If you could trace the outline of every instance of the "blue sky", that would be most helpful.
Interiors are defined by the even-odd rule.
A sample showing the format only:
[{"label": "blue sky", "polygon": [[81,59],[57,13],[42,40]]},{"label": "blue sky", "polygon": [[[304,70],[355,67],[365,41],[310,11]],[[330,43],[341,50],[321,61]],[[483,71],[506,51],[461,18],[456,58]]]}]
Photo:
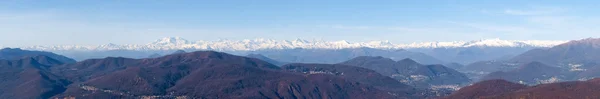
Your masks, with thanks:
[{"label": "blue sky", "polygon": [[3,0],[0,4],[0,46],[61,45],[91,45],[112,43],[121,44],[144,44],[163,37],[179,36],[191,40],[245,39],[262,38],[285,40],[300,39],[346,40],[355,42],[375,40],[387,40],[397,43],[403,43],[427,41],[440,41],[471,40],[491,38],[497,38],[515,40],[569,40],[600,36],[600,11],[600,7],[596,6],[600,1],[593,0],[583,1],[549,0],[542,1],[524,0],[412,0],[280,0],[238,0],[234,1],[222,0]]}]

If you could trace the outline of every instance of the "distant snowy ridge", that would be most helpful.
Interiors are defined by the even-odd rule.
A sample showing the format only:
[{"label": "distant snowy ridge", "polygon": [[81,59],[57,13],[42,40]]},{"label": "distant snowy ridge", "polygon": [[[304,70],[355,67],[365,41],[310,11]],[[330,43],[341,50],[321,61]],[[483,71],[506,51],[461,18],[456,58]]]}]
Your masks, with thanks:
[{"label": "distant snowy ridge", "polygon": [[128,44],[122,45],[112,44],[107,44],[96,46],[80,46],[76,45],[56,46],[36,46],[26,47],[23,49],[58,51],[58,50],[79,51],[115,50],[171,50],[188,49],[205,50],[228,51],[248,51],[268,49],[292,49],[296,48],[313,49],[333,49],[356,48],[364,47],[382,49],[402,49],[425,48],[446,48],[469,47],[549,47],[568,42],[566,41],[532,40],[511,40],[489,39],[470,41],[439,42],[427,42],[404,44],[394,44],[387,41],[380,41],[360,42],[352,43],[344,40],[340,41],[307,40],[298,39],[290,41],[290,40],[255,39],[235,40],[202,41],[189,41],[179,37],[169,37],[157,40],[154,42],[146,44]]}]

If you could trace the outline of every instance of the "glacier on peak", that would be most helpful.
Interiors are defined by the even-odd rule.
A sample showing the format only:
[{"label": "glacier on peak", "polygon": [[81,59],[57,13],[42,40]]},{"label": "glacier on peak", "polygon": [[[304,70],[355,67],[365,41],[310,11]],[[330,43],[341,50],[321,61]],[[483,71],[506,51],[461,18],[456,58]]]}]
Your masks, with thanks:
[{"label": "glacier on peak", "polygon": [[58,50],[75,50],[82,51],[105,50],[173,50],[188,49],[205,50],[228,51],[247,51],[267,49],[292,49],[296,48],[313,49],[332,49],[355,48],[359,48],[364,47],[382,49],[403,49],[426,48],[448,48],[471,47],[550,47],[564,43],[568,41],[533,40],[502,40],[497,38],[495,39],[485,39],[469,41],[436,42],[417,42],[405,44],[396,44],[386,41],[350,42],[345,40],[337,41],[311,40],[298,39],[294,40],[278,40],[259,38],[255,39],[231,40],[222,39],[215,41],[190,41],[180,37],[168,37],[166,38],[162,38],[147,44],[130,44],[120,45],[111,43],[97,46],[80,46],[76,45],[54,46],[36,46],[24,47],[24,49],[57,51]]}]

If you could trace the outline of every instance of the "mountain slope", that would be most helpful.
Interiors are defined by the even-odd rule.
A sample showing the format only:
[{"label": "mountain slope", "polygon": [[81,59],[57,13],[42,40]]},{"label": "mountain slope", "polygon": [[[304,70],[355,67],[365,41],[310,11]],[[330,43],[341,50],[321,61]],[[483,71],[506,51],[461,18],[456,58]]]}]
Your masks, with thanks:
[{"label": "mountain slope", "polygon": [[593,63],[597,63],[600,59],[600,39],[592,38],[587,39],[571,41],[567,43],[558,45],[548,49],[541,49],[531,50],[527,52],[517,56],[509,60],[515,62],[526,63],[536,61],[553,66],[566,67],[570,64],[584,64],[582,65]]},{"label": "mountain slope", "polygon": [[[600,77],[596,71],[600,71],[599,61],[600,57],[600,39],[590,38],[589,39],[577,40],[572,41],[549,48],[545,49],[534,49],[526,52],[508,60],[504,61],[485,61],[473,63],[466,66],[463,71],[469,72],[478,76],[485,75],[489,73],[495,72],[497,73],[491,75],[513,75],[505,72],[510,72],[519,68],[532,62],[537,62],[549,66],[549,68],[561,69],[559,70],[554,70],[555,73],[560,71],[561,75],[546,75],[547,77],[541,77],[540,75],[536,75],[537,81],[546,80],[550,80],[548,77],[559,76],[551,79],[559,79],[563,81],[576,80],[585,80]],[[532,79],[530,75],[518,75],[516,76],[529,77],[525,79]],[[530,82],[524,81],[529,84],[534,83],[536,84],[540,82]],[[538,71],[533,69],[531,71]],[[519,82],[520,80],[515,81]]]},{"label": "mountain slope", "polygon": [[496,80],[480,82],[471,86],[462,89],[450,96],[444,98],[451,99],[455,99],[459,98],[464,99],[470,98],[485,99],[595,99],[600,98],[600,79],[593,79],[586,81],[580,81],[564,82],[556,83],[544,84],[528,87],[519,84],[507,82],[507,81]]},{"label": "mountain slope", "polygon": [[141,98],[145,97],[166,98],[268,98],[352,98],[356,99],[367,98],[408,98],[405,96],[395,96],[385,91],[380,90],[369,85],[353,81],[349,81],[342,78],[330,75],[304,75],[285,71],[278,67],[258,59],[242,57],[218,52],[202,51],[189,53],[168,55],[163,57],[142,59],[110,58],[83,61],[73,64],[62,65],[53,70],[59,71],[63,71],[75,69],[82,71],[96,71],[89,73],[84,72],[76,73],[69,78],[87,78],[81,79],[74,85],[69,86],[65,92],[54,97],[61,98],[65,97],[88,98]]},{"label": "mountain slope", "polygon": [[335,64],[310,64],[292,63],[294,64],[289,64],[282,66],[283,69],[288,71],[302,73],[306,75],[322,74],[326,74],[338,76],[342,78],[347,79],[374,86],[379,89],[397,92],[396,94],[401,94],[406,96],[411,95],[415,95],[415,91],[416,89],[410,86],[403,84],[398,81],[386,76],[380,74],[375,71],[363,68],[351,66]]},{"label": "mountain slope", "polygon": [[127,68],[127,66],[132,65],[139,64],[140,61],[133,59],[118,57],[106,57],[108,58],[100,59],[92,59],[79,62],[70,64],[66,64],[52,67],[51,70],[54,73],[62,76],[72,81],[79,82],[88,80],[97,77],[110,73],[117,71],[122,70]]},{"label": "mountain slope", "polygon": [[479,82],[469,86],[462,88],[456,92],[448,96],[441,98],[442,99],[478,99],[490,96],[498,95],[512,92],[517,90],[524,89],[528,86],[520,84],[510,82],[503,80],[489,80],[485,81]]},{"label": "mountain slope", "polygon": [[456,69],[454,70],[459,70],[459,71],[463,69],[465,66],[465,65],[458,63],[447,63],[449,64],[445,64],[443,65],[449,68]]},{"label": "mountain slope", "polygon": [[536,62],[530,62],[532,63],[525,64],[514,70],[503,72],[502,71],[491,73],[483,77],[482,80],[501,79],[502,79],[514,82],[518,82],[522,84],[533,85],[537,84],[552,83],[561,81],[570,80],[571,78],[575,73],[571,72],[569,72],[566,70],[560,69],[562,68],[548,66],[542,63]]},{"label": "mountain slope", "polygon": [[421,76],[421,75],[427,77],[427,80],[425,80],[428,84],[436,86],[439,85],[456,85],[458,86],[470,82],[470,79],[465,75],[453,69],[445,67],[446,66],[440,65],[426,65],[418,68],[412,73],[411,78],[415,79],[414,75]]},{"label": "mountain slope", "polygon": [[546,84],[531,87],[512,92],[508,94],[504,94],[496,96],[490,98],[496,99],[517,98],[515,97],[530,99],[530,98],[547,99],[596,99],[600,98],[600,85],[599,79],[591,79],[593,80],[583,81],[566,82]]},{"label": "mountain slope", "polygon": [[[186,51],[182,50],[178,50],[176,51],[165,55],[175,54],[179,54],[188,53]],[[150,55],[146,58],[157,58],[163,56],[163,55],[156,53]]]},{"label": "mountain slope", "polygon": [[522,63],[517,63],[501,61],[480,61],[468,65],[464,67],[463,67],[462,71],[473,72],[479,72],[485,74],[492,73],[490,72],[505,71],[509,71],[518,68]]},{"label": "mountain slope", "polygon": [[48,71],[48,67],[49,68],[54,65],[59,65],[63,63],[59,61],[46,56],[37,56],[35,57],[28,57],[16,60],[8,61],[10,60],[0,60],[0,97],[6,98],[23,99],[48,98],[64,91],[71,82],[63,78]]},{"label": "mountain slope", "polygon": [[374,70],[383,75],[389,76],[402,82],[411,85],[422,88],[424,87],[427,88],[434,86],[438,86],[455,85],[457,86],[468,83],[470,80],[463,74],[455,70],[439,65],[423,65],[416,62],[410,59],[404,59],[399,61],[395,61],[388,58],[379,57],[361,56],[363,57],[358,57],[339,64],[361,67]]}]

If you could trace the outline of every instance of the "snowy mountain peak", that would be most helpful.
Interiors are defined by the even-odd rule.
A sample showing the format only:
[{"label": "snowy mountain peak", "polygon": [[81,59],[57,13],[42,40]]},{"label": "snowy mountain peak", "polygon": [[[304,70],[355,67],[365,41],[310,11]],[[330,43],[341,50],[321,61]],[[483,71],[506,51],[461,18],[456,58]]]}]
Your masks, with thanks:
[{"label": "snowy mountain peak", "polygon": [[191,42],[183,38],[179,37],[165,37],[167,38],[162,38],[158,40],[157,40],[154,42],[149,44],[156,45],[181,45],[190,44]]},{"label": "snowy mountain peak", "polygon": [[310,43],[310,41],[298,38],[295,40],[294,41],[294,42],[301,43]]},{"label": "snowy mountain peak", "polygon": [[388,41],[351,42],[344,40],[339,41],[309,40],[298,39],[290,41],[288,40],[278,40],[258,38],[259,39],[229,40],[222,39],[215,41],[189,41],[180,37],[168,37],[159,39],[154,42],[143,45],[126,45],[108,44],[96,46],[78,46],[74,45],[66,46],[38,46],[26,47],[23,49],[42,50],[174,50],[187,49],[206,50],[229,51],[246,51],[266,49],[292,49],[296,48],[313,49],[332,49],[355,48],[360,48],[365,47],[383,49],[403,49],[426,48],[447,48],[470,47],[549,47],[568,42],[566,41],[555,41],[533,40],[502,40],[497,38],[493,39],[485,39],[470,41],[435,42],[426,42],[403,44],[395,44]]},{"label": "snowy mountain peak", "polygon": [[351,43],[345,40],[340,40],[342,41],[337,41],[333,43],[342,44],[351,44]]},{"label": "snowy mountain peak", "polygon": [[505,46],[518,46],[523,44],[519,41],[500,40],[499,38],[494,38],[496,39],[484,39],[475,41],[471,41],[464,44],[464,46],[498,46],[496,47]]}]

